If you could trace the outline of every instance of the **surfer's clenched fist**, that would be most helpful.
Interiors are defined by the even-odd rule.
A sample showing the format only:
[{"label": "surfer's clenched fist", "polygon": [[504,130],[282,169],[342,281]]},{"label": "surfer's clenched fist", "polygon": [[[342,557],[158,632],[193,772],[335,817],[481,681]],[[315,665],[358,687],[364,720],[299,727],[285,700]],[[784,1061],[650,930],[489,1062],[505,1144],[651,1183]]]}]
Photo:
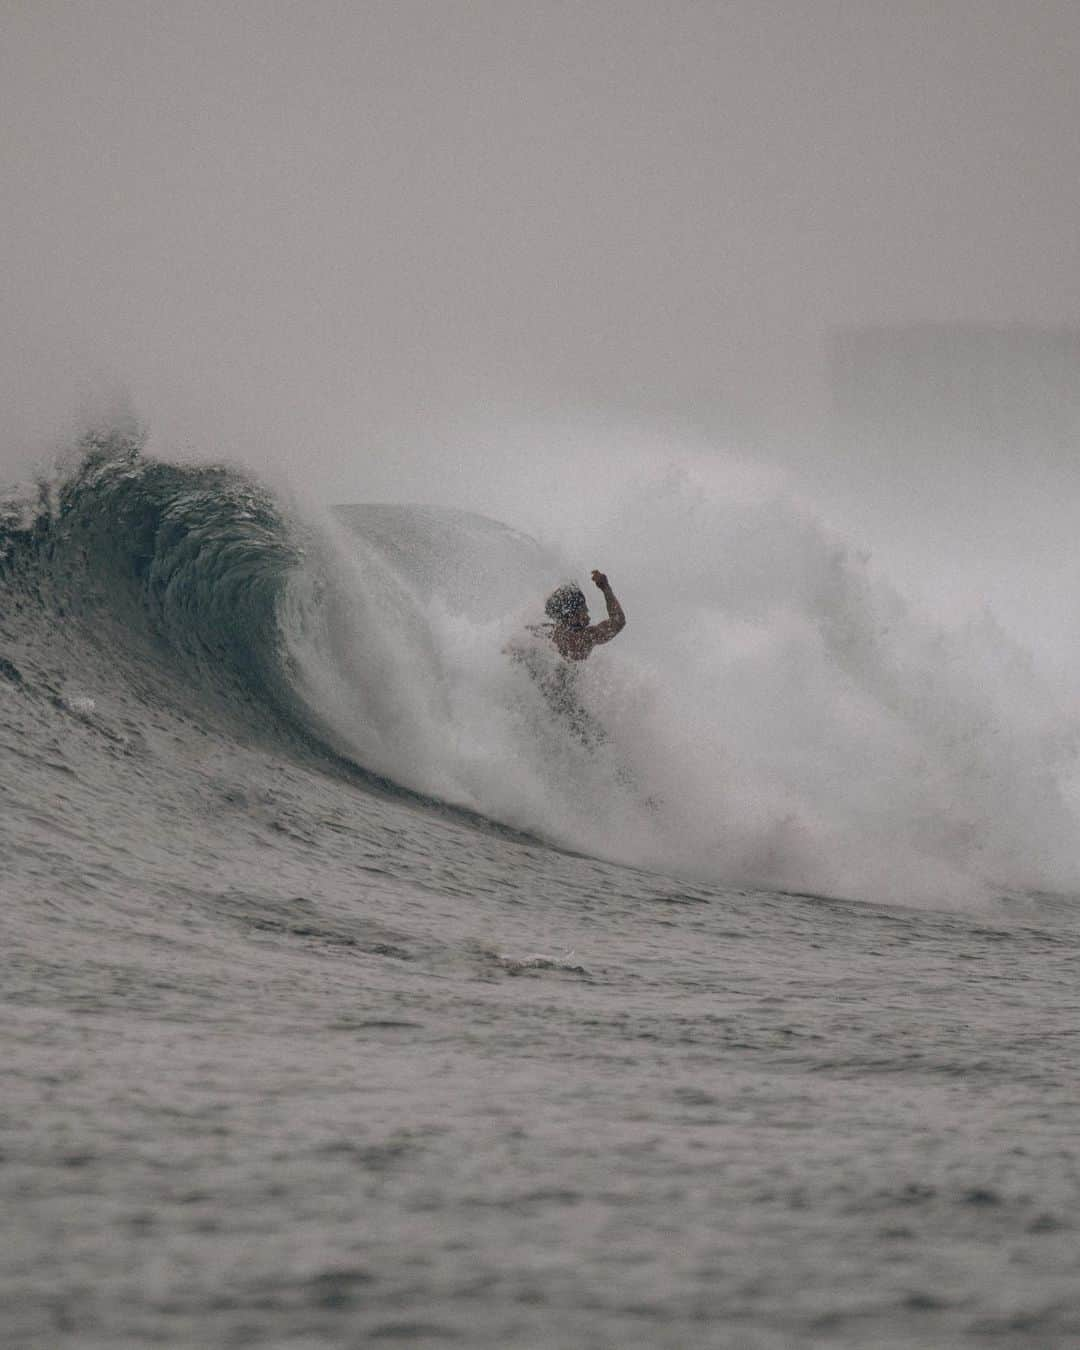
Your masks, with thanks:
[{"label": "surfer's clenched fist", "polygon": [[594,583],[601,591],[606,592],[609,588],[609,584],[607,575],[597,569],[593,569],[591,573],[591,578]]}]

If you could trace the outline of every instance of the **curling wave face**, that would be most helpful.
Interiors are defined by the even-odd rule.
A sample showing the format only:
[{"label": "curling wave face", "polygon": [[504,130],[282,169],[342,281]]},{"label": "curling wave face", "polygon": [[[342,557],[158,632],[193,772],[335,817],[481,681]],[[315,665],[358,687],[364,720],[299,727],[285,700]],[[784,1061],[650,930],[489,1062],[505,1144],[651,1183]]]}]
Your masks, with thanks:
[{"label": "curling wave face", "polygon": [[[181,706],[222,737],[259,736],[282,756],[320,756],[429,798],[436,798],[581,852],[723,882],[909,900],[970,896],[987,887],[1071,888],[1076,884],[1075,725],[1004,634],[986,622],[949,634],[923,620],[803,512],[778,499],[732,500],[686,477],[669,476],[625,493],[584,542],[609,571],[630,617],[626,634],[580,667],[554,707],[543,666],[558,659],[528,628],[542,618],[543,597],[577,560],[508,527],[469,512],[387,505],[350,506],[315,520],[233,469],[161,463],[144,457],[138,439],[119,433],[87,439],[75,468],[28,499],[9,501],[0,520],[0,580],[19,622],[0,649],[0,672],[7,682],[34,683],[32,625],[62,625],[84,685],[121,680],[144,709]],[[598,734],[574,735],[574,718]]]},{"label": "curling wave face", "polygon": [[36,501],[8,501],[0,534],[0,554],[6,586],[35,598],[43,608],[70,627],[72,640],[90,638],[109,649],[120,665],[137,657],[184,675],[190,690],[202,683],[220,695],[242,696],[248,705],[281,685],[275,618],[285,584],[302,555],[270,495],[245,477],[225,468],[170,465],[143,458],[137,437],[115,433],[87,438],[75,470],[53,483],[40,483]]}]

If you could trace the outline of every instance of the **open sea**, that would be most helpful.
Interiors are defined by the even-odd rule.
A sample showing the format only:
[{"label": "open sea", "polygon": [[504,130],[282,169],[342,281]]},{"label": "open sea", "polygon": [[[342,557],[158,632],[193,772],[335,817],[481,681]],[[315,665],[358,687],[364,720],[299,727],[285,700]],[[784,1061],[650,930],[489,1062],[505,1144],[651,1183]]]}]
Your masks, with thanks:
[{"label": "open sea", "polygon": [[[985,623],[938,631],[790,503],[715,498],[675,479],[623,500],[595,557],[571,559],[558,547],[467,511],[371,504],[318,513],[290,503],[238,470],[154,459],[123,432],[88,438],[63,470],[0,509],[0,1341],[6,1347],[494,1348],[809,1350],[819,1347],[1064,1347],[1080,1345],[1080,896],[1075,727],[1009,640]],[[586,746],[510,650],[552,587],[607,567],[630,624],[582,668],[574,697],[605,731]]]}]

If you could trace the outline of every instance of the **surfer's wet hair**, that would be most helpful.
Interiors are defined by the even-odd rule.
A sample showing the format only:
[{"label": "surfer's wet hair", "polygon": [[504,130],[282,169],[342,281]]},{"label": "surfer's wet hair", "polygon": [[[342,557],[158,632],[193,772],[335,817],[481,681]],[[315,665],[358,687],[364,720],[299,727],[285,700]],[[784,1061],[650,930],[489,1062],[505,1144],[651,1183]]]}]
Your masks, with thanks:
[{"label": "surfer's wet hair", "polygon": [[548,598],[545,604],[545,612],[550,619],[557,624],[563,621],[587,605],[584,594],[575,583],[566,583],[554,591]]}]

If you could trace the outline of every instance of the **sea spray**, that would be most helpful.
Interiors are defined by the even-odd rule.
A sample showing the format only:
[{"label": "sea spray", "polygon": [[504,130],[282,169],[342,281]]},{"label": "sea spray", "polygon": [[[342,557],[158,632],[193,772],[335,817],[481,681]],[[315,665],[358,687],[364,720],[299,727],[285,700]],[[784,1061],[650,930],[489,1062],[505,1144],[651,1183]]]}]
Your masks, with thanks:
[{"label": "sea spray", "polygon": [[[997,887],[1074,885],[1078,859],[1068,789],[1076,764],[1076,725],[1014,642],[985,616],[949,631],[920,614],[805,508],[778,494],[730,497],[692,473],[664,473],[621,493],[579,545],[607,567],[630,618],[626,633],[579,669],[581,703],[610,733],[601,751],[586,753],[548,716],[507,659],[506,644],[541,615],[543,598],[566,568],[559,548],[530,546],[532,601],[496,620],[470,616],[467,605],[439,586],[437,567],[413,595],[427,615],[438,675],[453,715],[420,731],[425,753],[412,786],[455,793],[482,812],[604,856],[744,885],[776,885],[908,900],[969,897]],[[494,542],[507,539],[494,522],[486,543],[473,527],[454,536],[447,516],[440,525],[446,577],[471,576],[478,610],[487,604]],[[399,554],[394,563],[407,578],[410,560]]]}]

